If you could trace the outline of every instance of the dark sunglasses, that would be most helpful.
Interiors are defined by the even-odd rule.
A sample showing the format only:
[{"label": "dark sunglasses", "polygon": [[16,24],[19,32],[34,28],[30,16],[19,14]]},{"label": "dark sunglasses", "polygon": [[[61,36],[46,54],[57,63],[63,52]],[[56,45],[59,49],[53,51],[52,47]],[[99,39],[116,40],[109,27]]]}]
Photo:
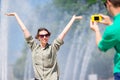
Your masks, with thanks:
[{"label": "dark sunglasses", "polygon": [[107,7],[106,3],[107,5],[107,1],[105,1],[104,4],[105,7]]},{"label": "dark sunglasses", "polygon": [[[107,0],[104,2],[104,6],[107,7],[107,6],[106,3],[107,5]],[[110,1],[111,0],[109,0],[109,1]]]},{"label": "dark sunglasses", "polygon": [[51,35],[49,34],[43,34],[39,35],[40,38],[49,37]]}]

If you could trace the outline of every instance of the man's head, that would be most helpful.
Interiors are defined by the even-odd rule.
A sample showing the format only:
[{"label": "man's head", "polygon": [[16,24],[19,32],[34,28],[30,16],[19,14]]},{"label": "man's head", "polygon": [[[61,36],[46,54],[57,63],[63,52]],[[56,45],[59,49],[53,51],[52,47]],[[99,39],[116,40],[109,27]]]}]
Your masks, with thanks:
[{"label": "man's head", "polygon": [[120,0],[103,0],[103,1],[105,5],[109,2],[115,7],[115,8],[120,7]]},{"label": "man's head", "polygon": [[120,0],[103,0],[105,6],[109,12],[113,15],[115,15],[119,12],[120,12],[119,8],[120,10]]}]

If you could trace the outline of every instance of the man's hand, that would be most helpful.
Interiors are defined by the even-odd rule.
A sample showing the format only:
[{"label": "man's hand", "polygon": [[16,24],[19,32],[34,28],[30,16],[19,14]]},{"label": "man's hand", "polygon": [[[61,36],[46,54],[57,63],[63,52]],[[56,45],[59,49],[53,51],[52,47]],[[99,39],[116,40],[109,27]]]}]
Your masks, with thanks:
[{"label": "man's hand", "polygon": [[99,30],[99,28],[97,22],[94,21],[94,23],[91,19],[90,22],[90,27],[94,32],[95,30],[95,32]]},{"label": "man's hand", "polygon": [[112,22],[109,16],[101,14],[100,15],[103,19],[103,20],[99,22],[106,25],[111,25],[112,23]]}]

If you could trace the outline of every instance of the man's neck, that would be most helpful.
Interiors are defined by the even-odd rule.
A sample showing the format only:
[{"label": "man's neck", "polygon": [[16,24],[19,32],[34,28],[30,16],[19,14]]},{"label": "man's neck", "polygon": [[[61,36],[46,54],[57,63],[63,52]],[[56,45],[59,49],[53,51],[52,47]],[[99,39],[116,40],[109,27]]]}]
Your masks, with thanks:
[{"label": "man's neck", "polygon": [[115,8],[113,12],[113,14],[114,16],[120,13],[120,7],[116,8]]}]

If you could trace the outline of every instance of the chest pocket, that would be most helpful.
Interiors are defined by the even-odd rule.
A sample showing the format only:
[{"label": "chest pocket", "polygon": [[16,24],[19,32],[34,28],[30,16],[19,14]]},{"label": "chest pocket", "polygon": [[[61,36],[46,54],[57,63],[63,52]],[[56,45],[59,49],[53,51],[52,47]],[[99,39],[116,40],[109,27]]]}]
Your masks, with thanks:
[{"label": "chest pocket", "polygon": [[56,55],[52,52],[51,48],[46,49],[44,52],[43,50],[43,55],[44,67],[45,67],[49,68],[53,66],[56,61]]}]

